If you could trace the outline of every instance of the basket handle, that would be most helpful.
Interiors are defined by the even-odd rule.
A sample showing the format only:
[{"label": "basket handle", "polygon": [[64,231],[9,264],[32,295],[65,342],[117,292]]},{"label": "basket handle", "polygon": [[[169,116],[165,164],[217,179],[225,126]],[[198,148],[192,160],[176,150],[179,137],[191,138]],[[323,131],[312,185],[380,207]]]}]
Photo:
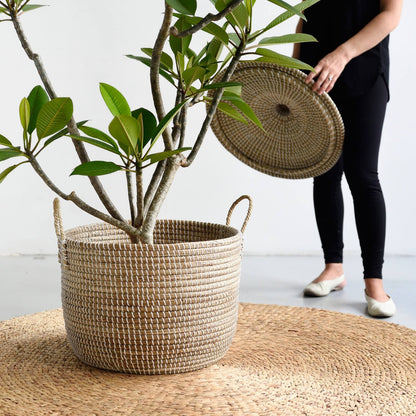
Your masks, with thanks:
[{"label": "basket handle", "polygon": [[62,240],[62,242],[65,238],[65,234],[64,232],[62,220],[60,206],[60,202],[59,198],[55,198],[53,202],[54,223],[55,230],[56,236]]},{"label": "basket handle", "polygon": [[58,241],[58,258],[60,263],[63,268],[67,267],[69,265],[68,261],[66,248],[65,233],[63,227],[60,206],[60,202],[59,198],[55,198],[53,202],[54,221],[55,231]]},{"label": "basket handle", "polygon": [[229,210],[228,213],[226,220],[226,225],[229,226],[231,221],[231,217],[233,212],[235,208],[242,200],[247,199],[249,203],[248,210],[245,219],[241,228],[241,231],[243,234],[246,228],[247,224],[252,212],[253,202],[250,196],[246,195],[243,195],[237,199],[232,205]]}]

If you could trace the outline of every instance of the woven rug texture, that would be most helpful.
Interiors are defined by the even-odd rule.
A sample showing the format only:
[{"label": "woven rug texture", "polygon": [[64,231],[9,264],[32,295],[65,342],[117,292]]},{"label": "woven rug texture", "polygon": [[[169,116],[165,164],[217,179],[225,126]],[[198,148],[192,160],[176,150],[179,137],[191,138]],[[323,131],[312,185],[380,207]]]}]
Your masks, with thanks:
[{"label": "woven rug texture", "polygon": [[66,339],[61,309],[18,318],[0,323],[0,416],[114,416],[119,415],[138,416],[276,416],[320,416],[324,415],[403,416],[416,415],[416,331],[397,325],[362,317],[314,309],[271,305],[241,304],[237,333],[226,356],[216,364],[201,370],[182,374],[162,376],[141,376],[101,370],[83,365],[73,354]]}]

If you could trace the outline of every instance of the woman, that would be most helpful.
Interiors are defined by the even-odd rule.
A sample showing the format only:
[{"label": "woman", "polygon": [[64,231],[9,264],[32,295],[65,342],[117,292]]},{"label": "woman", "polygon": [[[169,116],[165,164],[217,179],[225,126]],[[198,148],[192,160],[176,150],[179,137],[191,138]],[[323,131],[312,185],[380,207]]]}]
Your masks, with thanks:
[{"label": "woman", "polygon": [[307,76],[306,83],[314,82],[312,89],[319,94],[330,93],[344,119],[345,131],[344,148],[340,159],[331,170],[314,179],[314,203],[316,219],[324,253],[325,267],[321,274],[304,289],[305,296],[326,296],[332,291],[342,289],[346,283],[343,270],[343,201],[341,187],[341,179],[344,172],[353,198],[356,223],[360,243],[364,269],[365,289],[368,311],[371,316],[384,317],[392,316],[396,310],[394,302],[384,291],[382,277],[386,218],[384,201],[377,170],[379,148],[386,106],[389,97],[388,82],[389,68],[388,35],[399,23],[403,0],[321,0],[305,11],[307,21],[300,20],[296,31],[312,34],[318,39],[318,43],[295,44],[294,56],[312,65],[316,69]]}]

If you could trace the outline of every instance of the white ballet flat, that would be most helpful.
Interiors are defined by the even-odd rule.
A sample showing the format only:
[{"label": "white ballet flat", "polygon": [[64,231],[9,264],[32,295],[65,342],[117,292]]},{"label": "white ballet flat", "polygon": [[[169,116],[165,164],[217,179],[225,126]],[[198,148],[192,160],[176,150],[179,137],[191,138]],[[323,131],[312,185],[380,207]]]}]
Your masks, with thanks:
[{"label": "white ballet flat", "polygon": [[318,297],[327,296],[330,292],[344,289],[342,285],[345,279],[344,274],[338,278],[330,280],[326,280],[318,283],[310,283],[304,290],[304,296],[313,296]]},{"label": "white ballet flat", "polygon": [[368,312],[370,316],[375,317],[390,317],[394,315],[396,311],[396,306],[391,297],[389,297],[389,300],[385,302],[380,302],[374,299],[367,295],[365,290],[365,297],[367,302]]}]

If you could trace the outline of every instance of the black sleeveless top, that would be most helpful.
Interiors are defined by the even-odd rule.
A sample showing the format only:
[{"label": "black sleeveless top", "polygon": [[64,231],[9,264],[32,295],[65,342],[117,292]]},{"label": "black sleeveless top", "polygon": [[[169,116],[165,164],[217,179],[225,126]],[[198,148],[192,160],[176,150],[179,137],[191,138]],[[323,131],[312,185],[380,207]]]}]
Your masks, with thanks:
[{"label": "black sleeveless top", "polygon": [[[317,3],[304,11],[307,21],[303,23],[303,32],[315,36],[319,42],[301,43],[300,59],[314,67],[319,60],[357,33],[380,12],[380,0],[321,0]],[[383,41],[368,51],[350,61],[337,81],[330,95],[338,97],[349,97],[362,95],[372,87],[380,74],[382,74],[387,85],[389,74],[389,35]]]}]

